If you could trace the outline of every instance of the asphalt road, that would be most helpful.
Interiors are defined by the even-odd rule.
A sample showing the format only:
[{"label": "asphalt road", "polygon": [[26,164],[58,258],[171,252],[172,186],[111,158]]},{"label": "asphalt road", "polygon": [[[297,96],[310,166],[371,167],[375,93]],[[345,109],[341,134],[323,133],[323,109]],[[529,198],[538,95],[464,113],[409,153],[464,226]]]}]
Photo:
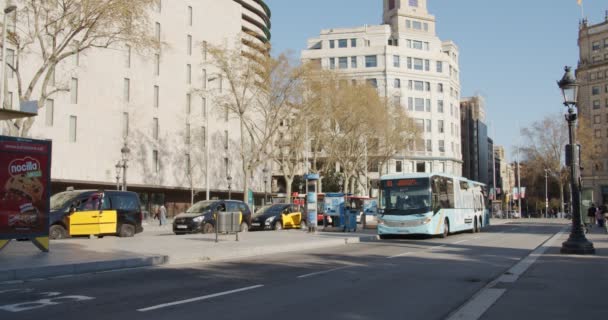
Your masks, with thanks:
[{"label": "asphalt road", "polygon": [[498,277],[564,227],[556,224],[528,224],[522,223],[493,226],[481,233],[452,235],[446,239],[401,239],[377,241],[307,252],[275,255],[223,263],[187,265],[157,268],[148,268],[70,277],[0,286],[0,319],[193,319],[271,319],[275,318],[306,319],[444,319],[456,310],[487,284]]}]

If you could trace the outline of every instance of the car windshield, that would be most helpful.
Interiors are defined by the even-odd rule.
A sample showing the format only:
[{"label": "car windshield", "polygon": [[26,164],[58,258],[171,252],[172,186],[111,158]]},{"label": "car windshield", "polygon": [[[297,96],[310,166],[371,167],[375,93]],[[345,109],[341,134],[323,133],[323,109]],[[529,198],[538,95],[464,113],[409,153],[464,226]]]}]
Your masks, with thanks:
[{"label": "car windshield", "polygon": [[276,204],[274,205],[266,206],[257,211],[254,216],[272,215],[277,214],[283,211],[287,206],[287,205],[280,204]]},{"label": "car windshield", "polygon": [[214,201],[201,201],[196,203],[185,212],[188,213],[200,213],[211,210],[212,205],[216,202]]},{"label": "car windshield", "polygon": [[407,215],[422,214],[431,211],[431,194],[429,178],[418,178],[416,179],[406,179],[386,181],[382,181],[382,186],[384,205],[384,214],[389,215]]},{"label": "car windshield", "polygon": [[81,194],[81,192],[67,191],[53,195],[52,198],[51,196],[50,203],[51,211],[55,211],[67,207],[67,205],[73,202],[73,200]]}]

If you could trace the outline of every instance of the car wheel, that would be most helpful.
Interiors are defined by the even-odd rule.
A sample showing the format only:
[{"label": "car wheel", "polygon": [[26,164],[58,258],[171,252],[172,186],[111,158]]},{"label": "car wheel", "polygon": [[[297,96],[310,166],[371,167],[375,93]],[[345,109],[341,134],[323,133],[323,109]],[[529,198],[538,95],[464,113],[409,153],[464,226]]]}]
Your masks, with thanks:
[{"label": "car wheel", "polygon": [[185,233],[177,233],[176,231],[175,235],[181,236],[179,235],[185,235]]},{"label": "car wheel", "polygon": [[469,229],[469,233],[476,233],[477,231],[477,218],[475,216],[474,220],[473,227],[470,231]]},{"label": "car wheel", "polygon": [[300,224],[300,228],[301,230],[305,230],[307,229],[307,225],[305,221],[303,219]]},{"label": "car wheel", "polygon": [[63,226],[59,225],[52,225],[49,230],[49,238],[54,240],[59,239],[64,239],[68,237],[68,233],[66,229]]},{"label": "car wheel", "polygon": [[210,223],[205,223],[202,228],[202,233],[205,234],[210,234],[215,232],[215,227]]},{"label": "car wheel", "polygon": [[119,237],[133,237],[135,234],[135,228],[133,225],[129,224],[124,224],[120,226]]},{"label": "car wheel", "polygon": [[444,221],[444,230],[441,236],[441,238],[447,238],[449,234],[450,229],[449,224],[449,220],[446,218]]},{"label": "car wheel", "polygon": [[283,225],[281,221],[276,221],[273,226],[273,229],[277,231],[279,231],[283,229]]},{"label": "car wheel", "polygon": [[379,239],[384,240],[391,238],[388,236],[390,235],[386,235],[382,234],[383,235],[379,235]]},{"label": "car wheel", "polygon": [[247,232],[249,231],[249,227],[247,223],[246,222],[242,222],[240,226],[240,232]]}]

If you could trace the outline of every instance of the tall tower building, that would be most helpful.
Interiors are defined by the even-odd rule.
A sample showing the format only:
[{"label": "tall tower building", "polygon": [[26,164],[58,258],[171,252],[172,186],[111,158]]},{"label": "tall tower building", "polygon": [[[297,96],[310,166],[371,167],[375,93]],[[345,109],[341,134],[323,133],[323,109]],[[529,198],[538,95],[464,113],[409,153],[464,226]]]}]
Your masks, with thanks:
[{"label": "tall tower building", "polygon": [[462,151],[464,164],[463,165],[463,176],[473,180],[492,185],[492,180],[488,173],[492,171],[491,161],[490,157],[492,150],[489,145],[487,127],[485,120],[485,100],[480,96],[473,96],[475,97],[464,98],[460,104],[461,121],[462,129]]},{"label": "tall tower building", "polygon": [[593,137],[593,145],[587,145],[582,148],[596,148],[600,155],[595,163],[582,163],[585,169],[581,171],[583,188],[593,192],[593,199],[596,204],[608,204],[608,70],[608,10],[604,21],[591,26],[586,19],[580,23],[578,44],[580,55],[578,67],[576,71],[576,75],[580,85],[578,99],[579,115],[591,126]]},{"label": "tall tower building", "polygon": [[[435,17],[427,12],[427,0],[383,0],[383,25],[367,25],[350,28],[338,28],[322,30],[319,36],[308,40],[307,48],[302,53],[302,61],[311,62],[321,68],[335,70],[346,78],[361,82],[365,82],[377,88],[378,92],[404,108],[410,117],[414,119],[423,132],[422,137],[410,151],[406,146],[387,164],[383,164],[382,173],[414,172],[443,172],[456,175],[462,175],[462,159],[460,143],[460,115],[459,108],[460,90],[458,48],[453,42],[440,40],[435,33]],[[379,173],[370,171],[370,178],[377,177]]]}]

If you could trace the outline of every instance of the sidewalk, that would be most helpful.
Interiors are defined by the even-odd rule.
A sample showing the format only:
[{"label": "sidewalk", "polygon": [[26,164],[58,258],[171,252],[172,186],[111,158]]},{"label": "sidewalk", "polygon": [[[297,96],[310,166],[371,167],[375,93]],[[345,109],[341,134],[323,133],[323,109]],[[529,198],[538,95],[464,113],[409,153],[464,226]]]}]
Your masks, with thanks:
[{"label": "sidewalk", "polygon": [[51,241],[50,253],[42,253],[30,242],[11,242],[0,254],[0,282],[35,279],[149,266],[203,262],[242,258],[269,254],[291,252],[344,245],[377,238],[374,230],[367,230],[356,233],[331,233],[321,232],[310,234],[300,230],[286,230],[278,232],[254,232],[240,233],[238,243],[233,235],[220,235],[218,244],[215,240],[215,235],[196,234],[179,236],[174,235],[169,226],[145,226],[146,231],[131,238],[105,237],[101,239],[79,238]]},{"label": "sidewalk", "polygon": [[580,256],[574,255],[565,255],[560,253],[562,243],[568,239],[570,230],[569,226],[548,248],[517,280],[511,283],[507,282],[498,282],[495,286],[496,290],[506,290],[502,295],[479,319],[605,319],[608,315],[608,304],[606,298],[608,294],[608,235],[597,227],[592,228],[586,236],[593,244],[596,251],[595,255]]}]

